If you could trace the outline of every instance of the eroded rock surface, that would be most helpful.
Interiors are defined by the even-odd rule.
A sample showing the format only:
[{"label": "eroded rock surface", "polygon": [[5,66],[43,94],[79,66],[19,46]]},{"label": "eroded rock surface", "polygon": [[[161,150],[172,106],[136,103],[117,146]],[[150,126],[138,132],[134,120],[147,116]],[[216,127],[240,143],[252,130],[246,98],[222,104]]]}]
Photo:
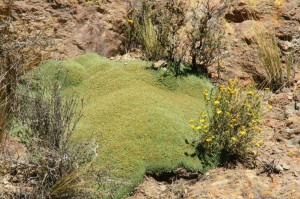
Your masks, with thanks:
[{"label": "eroded rock surface", "polygon": [[16,0],[13,12],[14,23],[15,29],[21,30],[25,34],[35,34],[40,32],[49,36],[49,38],[53,43],[52,48],[47,50],[51,53],[51,58],[67,58],[88,52],[95,52],[105,56],[111,56],[120,52],[122,40],[121,31],[122,33],[122,26],[125,19],[128,4],[127,1],[120,0],[108,1],[100,1],[102,3],[90,5],[84,0],[57,0],[53,1],[41,0],[23,0],[25,1]]}]

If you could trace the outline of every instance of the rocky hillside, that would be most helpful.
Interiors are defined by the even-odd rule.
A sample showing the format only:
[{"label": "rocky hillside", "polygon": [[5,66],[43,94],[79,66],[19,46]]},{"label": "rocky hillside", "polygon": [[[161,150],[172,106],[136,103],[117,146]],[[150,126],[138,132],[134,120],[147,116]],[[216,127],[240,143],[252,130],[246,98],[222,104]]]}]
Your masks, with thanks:
[{"label": "rocky hillside", "polygon": [[[277,92],[277,94],[270,94],[268,101],[273,107],[272,111],[265,116],[264,120],[266,139],[265,145],[261,151],[261,155],[258,163],[259,167],[254,170],[247,170],[238,166],[234,168],[220,168],[212,170],[204,174],[200,174],[192,180],[186,180],[191,177],[184,169],[179,170],[173,178],[168,178],[163,180],[150,177],[146,178],[144,183],[137,188],[135,196],[130,197],[134,199],[147,198],[279,198],[300,198],[300,146],[300,114],[299,110],[300,86],[300,66],[299,62],[300,54],[300,1],[295,0],[279,1],[269,1],[237,0],[231,2],[231,6],[224,13],[224,17],[223,21],[226,28],[226,34],[225,39],[227,43],[224,49],[225,59],[222,63],[221,74],[221,80],[237,77],[245,84],[247,84],[255,79],[260,72],[258,56],[255,48],[255,44],[251,42],[253,35],[250,30],[254,26],[261,23],[269,31],[274,31],[279,43],[283,63],[286,61],[283,56],[292,53],[294,59],[293,76],[292,86]],[[216,72],[216,68],[210,68],[214,80],[218,81]]]},{"label": "rocky hillside", "polygon": [[[138,187],[132,199],[171,198],[300,198],[300,107],[300,0],[220,0],[219,4],[228,3],[221,12],[222,22],[225,32],[225,45],[223,49],[224,58],[221,65],[219,80],[217,68],[211,67],[209,71],[214,82],[225,80],[236,77],[240,79],[244,85],[260,78],[261,70],[251,28],[259,24],[264,26],[268,32],[274,31],[281,51],[282,62],[286,63],[287,54],[293,56],[293,64],[290,87],[282,89],[276,93],[270,93],[268,97],[268,103],[274,107],[264,118],[264,131],[266,135],[265,145],[262,150],[258,163],[258,168],[254,170],[247,170],[240,166],[232,168],[220,168],[212,170],[207,173],[192,175],[183,169],[179,169],[173,178],[160,178],[146,177],[144,183]],[[126,17],[129,1],[125,0],[101,0],[97,1],[77,0],[16,0],[13,15],[15,21],[14,28],[22,31],[26,34],[35,34],[39,32],[48,36],[53,45],[45,50],[53,58],[70,58],[88,52],[94,52],[107,57],[115,56],[121,52],[123,39],[122,27]],[[3,8],[0,1],[0,10]]]},{"label": "rocky hillside", "polygon": [[[251,0],[236,0],[231,1],[231,5],[224,13],[223,24],[226,32],[225,37],[226,44],[223,53],[225,58],[222,63],[221,76],[222,79],[226,79],[229,77],[238,77],[246,83],[249,83],[249,81],[259,77],[260,72],[258,55],[255,49],[255,45],[252,41],[254,34],[252,30],[254,26],[261,25],[266,28],[267,31],[274,32],[279,41],[279,45],[282,55],[286,55],[292,53],[295,60],[299,61],[300,45],[300,29],[299,25],[300,21],[300,5],[299,1],[295,0],[280,1],[268,0],[257,1]],[[216,75],[216,69],[211,68],[214,77]]]},{"label": "rocky hillside", "polygon": [[95,1],[96,3],[92,1],[78,0],[55,0],[51,1],[47,0],[16,0],[13,15],[15,21],[14,25],[16,29],[21,30],[25,33],[32,34],[41,33],[48,36],[50,40],[53,44],[51,49],[46,50],[51,53],[50,57],[59,58],[64,58],[71,57],[88,52],[95,52],[107,56],[114,55],[120,51],[122,40],[120,33],[122,30],[122,26],[126,13],[127,1],[120,0],[108,1]]}]

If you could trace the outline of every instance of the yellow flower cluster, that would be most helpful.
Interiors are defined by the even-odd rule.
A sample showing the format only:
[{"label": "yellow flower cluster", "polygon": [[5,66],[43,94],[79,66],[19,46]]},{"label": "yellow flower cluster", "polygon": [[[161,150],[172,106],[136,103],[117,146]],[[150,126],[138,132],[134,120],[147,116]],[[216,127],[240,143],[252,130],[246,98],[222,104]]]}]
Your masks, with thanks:
[{"label": "yellow flower cluster", "polygon": [[[243,88],[238,87],[238,81],[233,79],[229,80],[227,85],[222,85],[211,92],[205,91],[204,96],[208,104],[212,109],[206,113],[200,113],[198,121],[190,120],[191,125],[190,127],[200,135],[198,141],[205,149],[214,151],[213,147],[217,147],[223,149],[231,154],[244,157],[251,155],[256,156],[258,152],[254,149],[263,145],[261,129],[261,103],[259,91],[256,90],[254,86],[251,86]],[[272,109],[271,104],[267,108]]]},{"label": "yellow flower cluster", "polygon": [[128,19],[127,22],[131,24],[134,23],[134,20],[130,19]]}]

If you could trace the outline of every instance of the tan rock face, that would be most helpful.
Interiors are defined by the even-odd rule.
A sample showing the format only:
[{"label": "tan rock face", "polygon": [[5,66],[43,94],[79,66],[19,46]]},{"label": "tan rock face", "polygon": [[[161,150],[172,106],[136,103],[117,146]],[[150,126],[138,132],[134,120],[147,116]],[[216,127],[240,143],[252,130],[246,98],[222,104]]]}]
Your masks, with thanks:
[{"label": "tan rock face", "polygon": [[92,51],[107,56],[111,56],[116,54],[120,51],[122,40],[121,34],[123,21],[125,20],[126,12],[128,3],[122,0],[108,1],[104,1],[100,4],[88,4],[83,0],[57,0],[53,1],[39,0],[26,0],[24,1],[15,1],[15,6],[13,11],[14,23],[15,29],[22,30],[23,33],[34,34],[37,32],[42,32],[49,36],[53,44],[52,49],[47,49],[52,53],[52,57],[57,57],[61,58],[72,57],[83,53]]},{"label": "tan rock face", "polygon": [[[251,32],[251,27],[260,24],[266,27],[267,31],[275,31],[278,40],[282,55],[286,54],[294,50],[294,59],[299,60],[300,46],[300,30],[299,32],[300,24],[299,16],[300,10],[300,2],[296,0],[284,1],[281,5],[277,5],[272,1],[264,0],[260,1],[246,0],[233,1],[232,6],[227,10],[224,16],[225,38],[225,46],[224,51],[226,55],[224,58],[222,65],[224,69],[221,73],[221,79],[225,80],[229,78],[234,78],[236,77],[244,81],[245,77],[245,73],[253,80],[259,80],[261,72],[258,56],[255,49],[255,45],[252,41],[253,36],[253,32]],[[216,69],[212,68],[208,71],[213,71]]]}]

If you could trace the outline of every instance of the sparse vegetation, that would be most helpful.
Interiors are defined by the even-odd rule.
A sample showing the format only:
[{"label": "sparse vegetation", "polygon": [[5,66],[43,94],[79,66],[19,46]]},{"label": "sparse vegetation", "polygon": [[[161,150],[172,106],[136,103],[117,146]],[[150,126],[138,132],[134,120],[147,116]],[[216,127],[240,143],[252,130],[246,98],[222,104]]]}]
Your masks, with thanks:
[{"label": "sparse vegetation", "polygon": [[[91,138],[86,142],[83,141],[77,144],[71,143],[71,138],[77,124],[81,117],[82,103],[78,104],[77,98],[73,97],[68,99],[64,99],[61,92],[62,88],[61,83],[57,80],[53,82],[45,82],[42,75],[36,75],[36,79],[24,79],[23,82],[28,82],[20,85],[17,101],[18,106],[15,112],[16,119],[21,127],[17,133],[23,135],[22,139],[27,139],[27,147],[31,155],[31,164],[36,165],[35,171],[36,175],[32,178],[36,183],[32,193],[30,193],[30,198],[72,198],[84,194],[88,194],[85,189],[88,181],[84,180],[89,174],[92,159],[98,155],[97,151]],[[61,76],[58,71],[57,77]]]},{"label": "sparse vegetation", "polygon": [[247,166],[253,166],[255,158],[258,154],[257,148],[261,147],[263,143],[263,135],[261,132],[261,120],[262,114],[261,101],[259,92],[252,86],[245,88],[239,88],[237,80],[229,80],[227,85],[223,85],[210,92],[204,92],[209,106],[210,106],[212,111],[202,112],[197,120],[190,120],[191,127],[195,132],[195,140],[191,143],[196,147],[199,157],[204,154],[214,155],[219,153],[222,161],[228,162],[230,161],[239,160]]},{"label": "sparse vegetation", "polygon": [[258,57],[260,62],[260,66],[262,70],[262,76],[263,81],[261,83],[260,87],[268,87],[275,91],[289,85],[289,82],[291,78],[291,74],[292,66],[290,58],[288,58],[286,64],[283,64],[281,59],[280,50],[278,46],[277,40],[275,36],[275,33],[271,32],[267,32],[267,30],[261,25],[252,28],[253,33],[254,37],[253,39],[255,42],[257,47]]},{"label": "sparse vegetation", "polygon": [[218,20],[214,15],[216,14],[218,7],[210,1],[205,1],[199,5],[192,9],[192,13],[191,30],[188,31],[189,47],[189,54],[191,58],[191,69],[192,73],[197,74],[207,72],[207,68],[211,66],[220,60],[221,56],[221,47],[222,42],[223,32],[219,26]]},{"label": "sparse vegetation", "polygon": [[32,66],[38,64],[42,59],[42,55],[40,49],[48,45],[47,40],[40,35],[42,34],[37,34],[32,36],[21,33],[20,31],[14,30],[11,28],[12,24],[12,11],[14,0],[8,0],[4,2],[5,8],[3,12],[4,13],[0,13],[0,117],[0,142],[3,142],[5,136],[9,129],[9,115],[13,112],[16,105],[15,99],[16,89],[18,84],[19,78],[22,74]]},{"label": "sparse vegetation", "polygon": [[185,53],[185,44],[180,41],[180,35],[183,27],[186,25],[187,21],[186,12],[187,14],[187,8],[182,1],[178,0],[169,0],[162,2],[154,2],[155,9],[152,16],[154,25],[157,27],[157,33],[159,42],[163,48],[166,54],[166,58],[168,62],[168,66],[175,76],[179,76],[181,73],[181,66]]},{"label": "sparse vegetation", "polygon": [[126,45],[126,51],[130,51],[132,48],[137,47],[141,45],[144,53],[147,60],[156,60],[160,59],[163,55],[163,51],[162,47],[159,42],[157,33],[156,28],[153,24],[151,15],[153,12],[153,3],[147,1],[143,1],[140,10],[132,5],[128,15],[127,23],[126,21],[125,26],[125,32],[128,39]]},{"label": "sparse vegetation", "polygon": [[218,24],[217,14],[218,7],[209,1],[204,1],[192,10],[191,19],[187,18],[189,11],[186,5],[181,0],[168,0],[166,1],[143,1],[140,9],[134,7],[129,13],[129,17],[125,25],[126,28],[127,42],[126,48],[129,49],[140,44],[147,59],[153,60],[157,60],[161,58],[165,59],[168,63],[168,68],[175,76],[179,76],[183,74],[183,70],[187,68],[183,65],[191,66],[191,73],[198,75],[207,71],[207,68],[215,64],[221,58],[221,41],[223,33]]}]

